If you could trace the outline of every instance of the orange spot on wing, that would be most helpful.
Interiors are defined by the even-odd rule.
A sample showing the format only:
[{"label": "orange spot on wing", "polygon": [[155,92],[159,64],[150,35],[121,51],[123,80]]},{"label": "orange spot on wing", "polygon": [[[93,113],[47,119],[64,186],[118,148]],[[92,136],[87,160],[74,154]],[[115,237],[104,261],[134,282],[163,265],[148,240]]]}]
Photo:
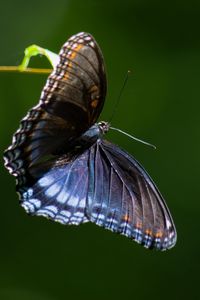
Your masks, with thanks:
[{"label": "orange spot on wing", "polygon": [[130,222],[131,220],[130,216],[127,214],[125,214],[122,218],[122,220],[126,222]]},{"label": "orange spot on wing", "polygon": [[68,69],[71,68],[72,63],[69,63],[67,67],[66,73],[65,73],[63,77],[66,81],[68,79],[69,75]]},{"label": "orange spot on wing", "polygon": [[97,85],[93,85],[89,90],[90,93],[98,92],[99,90],[99,89]]},{"label": "orange spot on wing", "polygon": [[74,59],[77,55],[77,51],[78,51],[85,45],[79,44],[78,43],[77,47],[76,47],[70,51],[72,51],[72,52],[69,56],[70,59]]},{"label": "orange spot on wing", "polygon": [[148,229],[145,231],[145,235],[146,234],[150,236],[152,236],[152,230]]},{"label": "orange spot on wing", "polygon": [[137,222],[135,226],[137,227],[135,228],[141,229],[142,227],[142,223],[141,222]]},{"label": "orange spot on wing", "polygon": [[[78,43],[77,47],[74,47],[76,48],[70,50],[71,52],[71,54],[66,56],[68,57],[68,58],[72,60],[76,57],[78,53],[77,52],[85,45],[79,44]],[[68,70],[71,68],[73,63],[72,62],[68,62],[66,70],[66,72],[63,77],[64,79],[68,79],[69,75]]]},{"label": "orange spot on wing", "polygon": [[155,234],[156,239],[157,238],[161,238],[163,236],[163,232],[159,231]]},{"label": "orange spot on wing", "polygon": [[99,100],[95,99],[89,104],[93,107],[91,108],[96,108],[98,103],[98,101]]}]

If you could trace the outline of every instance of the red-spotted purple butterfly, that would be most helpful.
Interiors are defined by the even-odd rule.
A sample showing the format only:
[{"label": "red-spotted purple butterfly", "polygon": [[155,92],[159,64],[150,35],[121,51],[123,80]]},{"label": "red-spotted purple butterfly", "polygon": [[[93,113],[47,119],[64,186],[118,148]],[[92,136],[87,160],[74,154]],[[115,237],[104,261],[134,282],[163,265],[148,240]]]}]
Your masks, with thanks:
[{"label": "red-spotted purple butterfly", "polygon": [[88,33],[81,32],[73,36],[64,44],[59,54],[60,61],[50,75],[42,92],[39,104],[32,108],[21,122],[20,127],[14,135],[12,145],[5,151],[4,158],[6,167],[12,175],[16,177],[17,187],[21,205],[29,214],[43,216],[63,224],[78,224],[90,221],[113,231],[127,236],[148,248],[153,248],[164,250],[173,247],[176,241],[176,230],[172,218],[165,202],[157,188],[142,166],[131,156],[123,150],[103,138],[110,125],[106,122],[95,123],[103,107],[106,94],[106,77],[102,53],[94,38]]}]

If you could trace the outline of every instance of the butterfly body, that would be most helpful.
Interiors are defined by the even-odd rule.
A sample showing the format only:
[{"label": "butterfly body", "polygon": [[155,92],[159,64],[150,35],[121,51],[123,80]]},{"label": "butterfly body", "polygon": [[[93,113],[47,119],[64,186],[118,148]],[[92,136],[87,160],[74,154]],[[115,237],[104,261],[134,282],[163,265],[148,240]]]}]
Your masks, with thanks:
[{"label": "butterfly body", "polygon": [[12,144],[4,154],[5,164],[11,174],[15,176],[17,181],[17,189],[22,207],[31,215],[41,215],[64,224],[78,224],[90,221],[118,233],[123,234],[149,248],[164,250],[172,247],[176,241],[176,230],[169,211],[164,200],[152,180],[140,164],[131,156],[117,146],[104,139],[104,135],[109,129],[109,123],[103,122],[95,123],[102,109],[106,93],[106,77],[102,53],[94,38],[88,33],[79,33],[68,40],[61,49],[59,62],[55,69],[49,77],[41,95],[39,104],[33,108],[21,122],[20,129],[15,133]]}]

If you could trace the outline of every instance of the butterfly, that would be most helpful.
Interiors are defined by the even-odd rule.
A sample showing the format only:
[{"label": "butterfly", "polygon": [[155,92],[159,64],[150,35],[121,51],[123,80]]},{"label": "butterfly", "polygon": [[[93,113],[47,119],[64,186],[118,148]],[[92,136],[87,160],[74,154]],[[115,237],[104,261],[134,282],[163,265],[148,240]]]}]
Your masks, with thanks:
[{"label": "butterfly", "polygon": [[153,181],[141,165],[129,154],[112,143],[104,139],[104,135],[109,129],[109,123],[103,121],[96,123],[104,104],[107,87],[106,76],[103,55],[96,41],[90,34],[81,32],[68,39],[61,49],[59,55],[59,62],[48,78],[41,94],[39,104],[32,108],[21,122],[20,127],[13,136],[12,145],[4,152],[5,166],[16,179],[16,186],[21,206],[31,215],[43,216],[63,224],[78,224],[90,221],[112,231],[126,236],[148,248],[154,248],[164,250],[173,247],[176,242],[176,230],[167,205]]}]

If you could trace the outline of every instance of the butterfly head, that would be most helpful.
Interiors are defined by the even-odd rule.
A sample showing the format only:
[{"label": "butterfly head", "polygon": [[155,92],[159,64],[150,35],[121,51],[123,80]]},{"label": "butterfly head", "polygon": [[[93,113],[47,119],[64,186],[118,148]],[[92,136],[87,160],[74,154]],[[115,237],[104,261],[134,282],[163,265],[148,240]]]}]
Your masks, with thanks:
[{"label": "butterfly head", "polygon": [[104,121],[101,121],[97,124],[101,134],[104,134],[108,132],[110,128],[110,124],[109,123]]}]

